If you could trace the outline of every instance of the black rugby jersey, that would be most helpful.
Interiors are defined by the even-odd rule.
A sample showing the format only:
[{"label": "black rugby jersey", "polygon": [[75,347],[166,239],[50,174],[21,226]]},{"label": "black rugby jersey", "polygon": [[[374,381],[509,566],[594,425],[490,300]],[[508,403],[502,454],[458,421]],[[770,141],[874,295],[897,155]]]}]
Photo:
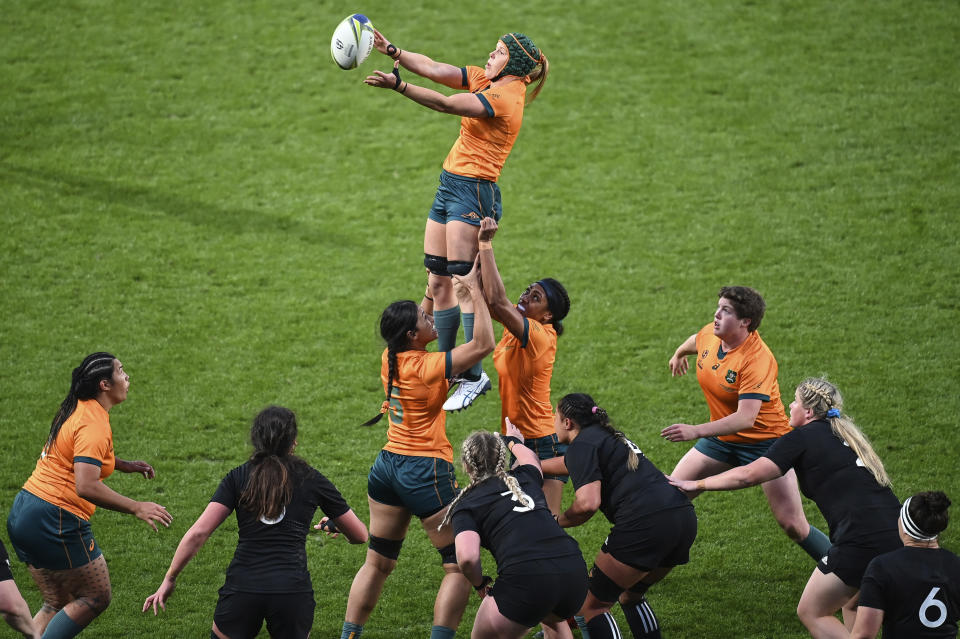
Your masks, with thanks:
[{"label": "black rugby jersey", "polygon": [[900,503],[890,488],[878,484],[874,477],[845,442],[834,434],[829,423],[823,420],[815,420],[777,439],[764,455],[775,463],[784,474],[791,468],[795,468],[801,493],[815,502],[828,523],[832,544],[849,543],[870,545],[879,538],[888,538],[892,530],[895,537]]},{"label": "black rugby jersey", "polygon": [[307,569],[305,541],[318,506],[329,518],[339,517],[349,511],[349,506],[335,486],[318,471],[309,466],[300,481],[296,481],[291,500],[277,521],[266,522],[240,505],[240,498],[249,478],[251,463],[247,462],[231,471],[221,482],[211,500],[235,510],[238,524],[238,544],[233,558],[227,570],[223,592],[284,593],[312,592],[312,583]]},{"label": "black rugby jersey", "polygon": [[948,550],[910,547],[904,547],[874,558],[869,565],[861,583],[859,606],[884,610],[883,639],[944,639],[957,637],[960,614],[960,558]]},{"label": "black rugby jersey", "polygon": [[634,472],[627,469],[628,449],[617,437],[600,427],[589,427],[580,430],[578,436],[569,444],[565,457],[565,463],[575,488],[601,480],[601,511],[611,523],[622,523],[656,512],[690,505],[689,499],[677,488],[669,484],[661,471],[630,441],[630,445],[639,456],[639,466]]},{"label": "black rugby jersey", "polygon": [[502,480],[493,476],[471,488],[454,508],[452,523],[455,535],[467,530],[479,533],[481,545],[489,550],[496,561],[499,573],[503,574],[523,564],[522,569],[528,573],[533,568],[526,562],[538,562],[538,568],[547,573],[551,572],[550,566],[563,566],[552,561],[569,557],[582,558],[578,544],[556,522],[548,508],[542,489],[542,477],[536,466],[525,464],[509,471],[517,479],[526,498],[518,500]]}]

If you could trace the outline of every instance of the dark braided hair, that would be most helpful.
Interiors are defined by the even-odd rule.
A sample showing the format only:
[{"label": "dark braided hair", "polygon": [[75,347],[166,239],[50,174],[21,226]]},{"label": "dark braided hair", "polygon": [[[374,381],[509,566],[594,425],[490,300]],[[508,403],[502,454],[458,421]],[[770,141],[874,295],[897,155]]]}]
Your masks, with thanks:
[{"label": "dark braided hair", "polygon": [[111,354],[106,352],[97,352],[87,356],[80,365],[73,369],[70,389],[52,421],[50,430],[44,450],[48,450],[54,443],[63,424],[75,411],[79,400],[87,400],[96,398],[100,391],[100,381],[105,380],[112,381],[115,357]]},{"label": "dark braided hair", "polygon": [[584,393],[573,393],[565,396],[558,402],[557,411],[562,417],[572,420],[582,429],[593,427],[598,427],[608,432],[622,442],[629,449],[627,465],[629,470],[633,471],[638,467],[639,459],[636,448],[626,437],[623,432],[615,429],[606,411],[598,406],[592,397]]},{"label": "dark braided hair", "polygon": [[476,431],[463,441],[461,452],[461,460],[465,470],[470,478],[470,482],[448,506],[443,519],[438,527],[438,531],[450,521],[454,508],[467,492],[490,477],[498,477],[513,494],[516,500],[521,504],[533,506],[523,501],[530,498],[524,494],[517,479],[506,472],[507,456],[507,447],[499,435],[488,431]]},{"label": "dark braided hair", "polygon": [[389,408],[389,404],[392,396],[393,382],[397,377],[398,373],[397,353],[409,350],[409,340],[408,333],[416,330],[419,314],[419,306],[411,300],[402,300],[391,303],[381,314],[379,325],[380,335],[387,345],[388,357],[388,380],[386,394],[386,399],[380,413],[361,425],[370,426],[379,422],[383,415]]},{"label": "dark braided hair", "polygon": [[289,409],[278,406],[269,406],[261,411],[254,419],[250,434],[253,451],[250,457],[252,468],[248,482],[241,495],[240,504],[263,520],[275,520],[281,516],[291,499],[296,480],[304,478],[309,465],[293,453],[298,431],[295,413]]},{"label": "dark braided hair", "polygon": [[552,315],[551,323],[556,331],[558,337],[562,335],[564,331],[562,321],[568,313],[570,308],[570,300],[567,291],[560,282],[552,278],[544,278],[538,281],[546,295],[549,309]]},{"label": "dark braided hair", "polygon": [[943,491],[926,491],[915,494],[910,500],[909,511],[910,518],[921,530],[929,535],[937,535],[947,528],[949,518],[947,510],[952,503]]}]

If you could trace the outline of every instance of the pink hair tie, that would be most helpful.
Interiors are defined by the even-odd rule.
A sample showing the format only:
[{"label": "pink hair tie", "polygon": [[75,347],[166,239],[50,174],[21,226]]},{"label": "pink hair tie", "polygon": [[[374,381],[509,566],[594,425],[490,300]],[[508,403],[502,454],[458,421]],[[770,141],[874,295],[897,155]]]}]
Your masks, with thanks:
[{"label": "pink hair tie", "polygon": [[598,412],[599,408],[598,406],[593,406],[591,410],[592,414],[596,414]]}]

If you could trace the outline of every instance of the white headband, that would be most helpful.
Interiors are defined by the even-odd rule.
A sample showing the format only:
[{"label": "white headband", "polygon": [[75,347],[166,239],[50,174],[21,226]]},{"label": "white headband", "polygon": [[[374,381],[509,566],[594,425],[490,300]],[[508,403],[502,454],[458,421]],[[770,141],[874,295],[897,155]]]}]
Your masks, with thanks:
[{"label": "white headband", "polygon": [[915,539],[921,541],[931,541],[937,538],[936,534],[930,536],[919,528],[913,521],[909,513],[909,505],[912,497],[905,500],[900,512],[900,520],[906,534]]}]

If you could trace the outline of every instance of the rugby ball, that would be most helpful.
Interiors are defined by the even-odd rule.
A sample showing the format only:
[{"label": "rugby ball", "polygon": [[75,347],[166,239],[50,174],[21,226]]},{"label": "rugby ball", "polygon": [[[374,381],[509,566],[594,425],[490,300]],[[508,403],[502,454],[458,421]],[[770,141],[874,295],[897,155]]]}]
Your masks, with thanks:
[{"label": "rugby ball", "polygon": [[361,14],[352,14],[346,18],[336,27],[331,42],[331,55],[340,68],[346,70],[355,68],[363,62],[372,51],[374,38],[374,27],[368,18]]}]

